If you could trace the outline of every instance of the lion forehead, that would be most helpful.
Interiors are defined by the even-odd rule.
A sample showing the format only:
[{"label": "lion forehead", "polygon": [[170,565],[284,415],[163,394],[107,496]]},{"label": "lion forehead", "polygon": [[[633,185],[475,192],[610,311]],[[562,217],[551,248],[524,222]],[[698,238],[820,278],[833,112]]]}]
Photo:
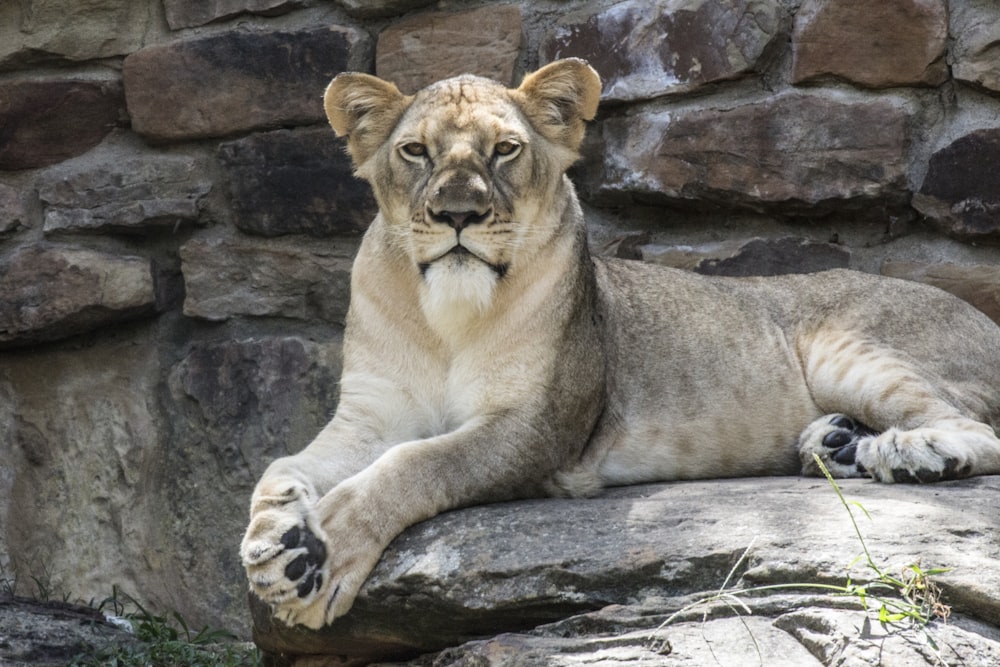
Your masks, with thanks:
[{"label": "lion forehead", "polygon": [[443,139],[461,134],[466,136],[470,133],[482,135],[487,140],[509,133],[526,135],[530,130],[517,105],[503,86],[493,81],[477,77],[463,76],[434,84],[418,93],[412,105],[403,118],[398,129],[404,134],[412,134],[424,140]]}]

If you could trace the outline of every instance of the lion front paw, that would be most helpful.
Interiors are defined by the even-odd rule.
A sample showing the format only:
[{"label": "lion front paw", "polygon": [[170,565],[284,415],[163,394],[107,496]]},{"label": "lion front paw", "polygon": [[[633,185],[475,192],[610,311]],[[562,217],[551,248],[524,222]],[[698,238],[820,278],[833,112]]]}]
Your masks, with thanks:
[{"label": "lion front paw", "polygon": [[868,471],[858,459],[858,449],[875,437],[876,431],[847,415],[839,414],[825,416],[811,423],[802,433],[799,440],[799,451],[803,475],[820,475],[821,471],[812,455],[817,454],[831,475],[838,478],[859,477],[868,475]]},{"label": "lion front paw", "polygon": [[316,628],[324,625],[328,594],[326,588],[330,580],[328,550],[325,538],[313,513],[308,494],[292,486],[278,494],[258,499],[258,506],[244,537],[240,552],[252,592],[271,606],[275,616],[290,624],[301,624]]}]

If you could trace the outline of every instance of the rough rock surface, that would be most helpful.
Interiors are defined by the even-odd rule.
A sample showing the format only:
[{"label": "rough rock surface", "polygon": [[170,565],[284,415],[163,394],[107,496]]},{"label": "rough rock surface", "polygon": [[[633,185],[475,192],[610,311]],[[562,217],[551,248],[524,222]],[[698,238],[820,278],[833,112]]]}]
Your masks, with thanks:
[{"label": "rough rock surface", "polygon": [[316,319],[344,323],[349,299],[349,275],[353,257],[353,249],[342,244],[314,242],[310,248],[286,241],[198,239],[187,242],[181,249],[182,269],[187,289],[183,312],[188,316],[217,321],[240,315],[277,316],[303,320]]},{"label": "rough rock surface", "polygon": [[0,144],[0,170],[18,170],[50,165],[80,154],[96,146],[115,126],[125,108],[121,82],[113,81],[104,82],[65,80],[13,81],[0,83],[0,129],[2,133]]},{"label": "rough rock surface", "polygon": [[6,233],[16,229],[27,221],[26,212],[22,194],[15,189],[0,183],[0,234]]},{"label": "rough rock surface", "polygon": [[297,131],[282,130],[258,134],[220,145],[219,158],[226,171],[229,184],[229,197],[236,227],[245,232],[266,236],[300,233],[321,237],[358,234],[366,229],[377,210],[369,185],[353,176],[353,168],[343,146],[328,126],[323,128]]},{"label": "rough rock surface", "polygon": [[794,57],[793,81],[800,82],[823,76],[838,77],[864,86],[881,87],[908,85],[939,85],[948,75],[945,52],[948,35],[948,11],[945,0],[893,0],[875,3],[864,0],[805,0],[796,15],[792,42]]},{"label": "rough rock surface", "polygon": [[944,231],[959,238],[978,240],[1000,240],[1000,170],[987,168],[983,166],[1000,164],[1000,129],[985,129],[969,133],[933,154],[922,186],[913,199],[913,206]]},{"label": "rough rock surface", "polygon": [[580,57],[592,63],[602,77],[602,99],[608,101],[631,101],[694,90],[708,83],[735,78],[753,71],[766,48],[779,32],[784,12],[781,2],[774,0],[740,0],[736,3],[719,0],[702,0],[684,3],[661,1],[630,0],[602,9],[596,13],[564,17],[547,36],[542,51],[548,61],[569,57]]},{"label": "rough rock surface", "polygon": [[139,257],[124,257],[76,248],[52,247],[39,245],[20,249],[5,260],[0,268],[0,346],[20,345],[66,337],[111,324],[147,315],[154,310],[156,303],[150,261]]},{"label": "rough rock surface", "polygon": [[56,602],[45,602],[15,597],[0,593],[0,664],[10,667],[63,667],[79,656],[107,647],[125,645],[136,641],[131,635],[107,621],[105,615],[91,608]]},{"label": "rough rock surface", "polygon": [[949,18],[951,26],[950,31],[955,40],[951,53],[953,74],[956,79],[977,85],[992,91],[1000,91],[1000,6],[991,0],[967,0],[951,3]]},{"label": "rough rock surface", "polygon": [[212,187],[212,182],[205,176],[203,167],[195,159],[182,156],[149,156],[120,161],[69,166],[49,171],[39,182],[39,196],[45,208],[43,229],[46,234],[69,231],[84,232],[120,232],[141,233],[150,228],[176,229],[180,224],[199,224],[202,201]]},{"label": "rough rock surface", "polygon": [[413,10],[433,4],[436,0],[337,0],[351,15],[364,18],[375,18],[396,15],[401,15]]},{"label": "rough rock surface", "polygon": [[153,17],[154,0],[104,0],[68,3],[63,0],[28,0],[19,2],[0,2],[0,69],[8,69],[32,63],[46,63],[62,61],[78,61],[126,54],[141,47]]},{"label": "rough rock surface", "polygon": [[603,125],[604,171],[583,176],[586,189],[600,200],[691,201],[707,198],[718,204],[765,210],[781,203],[788,212],[805,205],[815,212],[879,201],[899,204],[905,193],[905,148],[908,144],[908,113],[890,100],[834,101],[800,93],[789,93],[732,108],[699,106],[641,113],[623,118],[610,118]]},{"label": "rough rock surface", "polygon": [[412,93],[440,79],[465,73],[470,73],[493,79],[512,86],[514,70],[519,60],[522,37],[521,9],[515,5],[499,5],[453,13],[422,14],[395,24],[381,33],[377,44],[375,69],[377,75],[395,83],[405,93]]},{"label": "rough rock surface", "polygon": [[282,14],[304,4],[304,0],[164,0],[163,4],[168,25],[174,30],[202,25],[215,21],[224,20],[245,13],[250,13],[271,16]]},{"label": "rough rock surface", "polygon": [[[831,595],[793,584],[843,585],[872,579],[872,571],[855,559],[864,552],[845,508],[825,479],[771,478],[686,482],[615,489],[589,500],[542,500],[482,506],[445,514],[407,530],[389,547],[348,616],[317,632],[277,625],[260,603],[253,603],[257,644],[293,665],[319,666],[371,660],[404,660],[446,649],[411,664],[543,664],[564,664],[601,659],[607,664],[712,664],[712,655],[753,657],[756,643],[765,664],[862,666],[881,654],[884,664],[936,665],[924,633],[934,639],[945,663],[988,664],[1000,658],[1000,545],[993,538],[1000,525],[994,502],[1000,487],[1000,477],[987,477],[930,486],[882,485],[862,479],[841,482],[846,499],[862,503],[871,520],[855,508],[855,517],[874,561],[889,574],[899,576],[910,565],[952,568],[936,578],[953,613],[948,625],[936,622],[927,628],[882,628],[875,619],[868,623],[856,597]],[[733,620],[739,604],[709,604],[706,624],[701,607],[683,612],[674,624],[657,629],[670,614],[725,587],[730,589],[780,585],[744,598],[753,614]]]},{"label": "rough rock surface", "polygon": [[837,268],[847,268],[850,260],[850,252],[834,244],[816,242],[801,238],[787,237],[778,240],[758,238],[743,240],[738,239],[695,246],[667,246],[645,245],[639,247],[641,259],[710,275],[743,276],[766,276],[793,273],[808,273]]},{"label": "rough rock surface", "polygon": [[[126,98],[133,129],[150,140],[163,141],[227,135],[252,129],[315,123],[324,120],[321,93],[333,76],[350,68],[367,50],[367,35],[356,29],[332,26],[296,32],[232,33],[149,47],[133,53],[125,59],[123,72]],[[177,99],[187,100],[187,104],[177,105]]]}]

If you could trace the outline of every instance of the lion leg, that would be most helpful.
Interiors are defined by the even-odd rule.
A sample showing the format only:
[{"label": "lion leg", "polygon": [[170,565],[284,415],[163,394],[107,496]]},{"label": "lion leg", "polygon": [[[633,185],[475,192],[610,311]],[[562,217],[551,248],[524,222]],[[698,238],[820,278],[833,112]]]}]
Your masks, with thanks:
[{"label": "lion leg", "polygon": [[929,482],[1000,472],[1000,440],[990,426],[969,416],[970,409],[960,409],[958,401],[946,400],[952,394],[945,381],[933,382],[926,373],[919,373],[910,361],[891,351],[845,333],[814,345],[804,357],[806,376],[815,401],[822,410],[830,413],[808,424],[799,439],[799,451],[803,474],[819,474],[812,454],[817,454],[835,477],[854,477],[868,475],[882,482]]}]

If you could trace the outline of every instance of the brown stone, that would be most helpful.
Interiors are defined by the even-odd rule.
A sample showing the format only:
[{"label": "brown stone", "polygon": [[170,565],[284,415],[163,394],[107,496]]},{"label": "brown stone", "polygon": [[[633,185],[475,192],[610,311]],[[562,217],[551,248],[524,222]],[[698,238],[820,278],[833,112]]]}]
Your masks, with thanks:
[{"label": "brown stone", "polygon": [[920,190],[913,198],[913,206],[935,225],[952,236],[968,240],[1000,241],[1000,170],[989,166],[1000,165],[1000,129],[986,129],[970,132],[933,154],[929,161],[928,170]]},{"label": "brown stone", "polygon": [[124,55],[141,47],[149,30],[159,0],[95,0],[67,2],[63,0],[7,0],[0,3],[0,69],[16,69],[31,64],[64,61],[80,61]]},{"label": "brown stone", "polygon": [[888,276],[907,279],[929,284],[949,292],[970,303],[1000,324],[1000,267],[991,265],[960,265],[949,263],[933,263],[902,261],[885,261],[881,267],[881,273]]},{"label": "brown stone", "polygon": [[225,135],[260,128],[317,123],[326,120],[322,105],[322,92],[332,77],[363,59],[369,45],[367,34],[355,29],[334,26],[296,32],[236,32],[149,47],[126,57],[124,64],[125,93],[134,131],[153,141],[166,141]]},{"label": "brown stone", "polygon": [[712,105],[636,113],[625,118],[611,118],[603,123],[603,164],[597,168],[588,164],[581,173],[584,189],[599,203],[628,201],[685,203],[705,207],[725,206],[775,210],[815,214],[832,210],[870,208],[871,201],[903,207],[907,196],[904,168],[908,144],[908,112],[890,100],[835,100],[822,96],[788,93],[727,108]]},{"label": "brown stone", "polygon": [[66,231],[109,231],[139,233],[152,228],[174,229],[179,225],[199,222],[203,199],[212,187],[212,182],[203,165],[193,158],[169,155],[151,155],[115,160],[96,165],[90,164],[67,169],[59,167],[46,173],[39,181],[39,196],[44,205],[44,232],[48,234]]},{"label": "brown stone", "polygon": [[951,3],[949,18],[951,35],[955,38],[951,49],[952,69],[953,76],[957,79],[996,92],[1000,92],[1000,6],[993,0],[967,0],[959,3]]},{"label": "brown stone", "polygon": [[268,241],[211,239],[195,238],[181,247],[182,270],[187,290],[183,309],[185,315],[219,322],[240,315],[278,317],[339,323],[344,322],[349,301],[350,271],[356,243],[311,241],[306,247],[292,240],[274,239]]},{"label": "brown stone", "polygon": [[304,0],[163,0],[168,25],[173,30],[199,26],[215,21],[228,19],[244,13],[273,16],[285,13],[303,5]]},{"label": "brown stone", "polygon": [[547,36],[541,52],[548,61],[569,57],[579,57],[589,61],[603,78],[603,100],[628,101],[690,91],[712,82],[736,78],[754,71],[766,48],[779,33],[784,9],[779,0],[698,0],[681,4],[668,1],[628,0],[593,13],[563,18]]},{"label": "brown stone", "polygon": [[402,15],[410,11],[433,4],[436,0],[337,0],[352,16],[364,18],[376,18]]},{"label": "brown stone", "polygon": [[220,145],[219,157],[228,174],[230,203],[236,226],[244,232],[269,236],[298,233],[321,237],[339,234],[357,234],[364,231],[376,213],[376,206],[369,185],[353,176],[353,168],[341,142],[328,127],[317,129],[293,131],[282,130],[255,135]]},{"label": "brown stone", "polygon": [[425,13],[394,23],[380,34],[376,49],[376,72],[378,76],[393,82],[405,93],[412,93],[443,78],[469,73],[494,79],[506,85],[511,85],[520,54],[522,39],[521,9],[515,5],[491,6],[455,13]]},{"label": "brown stone", "polygon": [[106,325],[149,315],[155,310],[155,298],[150,261],[142,258],[119,256],[81,249],[51,247],[38,245],[20,248],[4,261],[0,276],[0,346],[20,345],[63,338],[95,329]]},{"label": "brown stone", "polygon": [[866,87],[883,87],[913,85],[937,85],[946,80],[948,74],[945,56],[948,34],[948,10],[944,0],[805,0],[796,15],[792,41],[794,63],[793,68],[793,81],[798,83],[825,76],[837,77]]},{"label": "brown stone", "polygon": [[0,183],[0,234],[5,234],[27,224],[27,218],[23,199],[20,193],[15,189]]},{"label": "brown stone", "polygon": [[747,240],[738,240],[684,247],[646,245],[640,247],[642,259],[710,275],[741,276],[769,276],[796,273],[809,273],[836,268],[848,268],[851,253],[841,246],[794,237],[785,237],[777,239],[756,238]]},{"label": "brown stone", "polygon": [[0,144],[0,170],[18,170],[50,165],[80,154],[96,146],[115,127],[124,111],[124,102],[121,84],[116,81],[89,81],[61,79],[57,80],[0,82],[0,126],[2,133]]}]

